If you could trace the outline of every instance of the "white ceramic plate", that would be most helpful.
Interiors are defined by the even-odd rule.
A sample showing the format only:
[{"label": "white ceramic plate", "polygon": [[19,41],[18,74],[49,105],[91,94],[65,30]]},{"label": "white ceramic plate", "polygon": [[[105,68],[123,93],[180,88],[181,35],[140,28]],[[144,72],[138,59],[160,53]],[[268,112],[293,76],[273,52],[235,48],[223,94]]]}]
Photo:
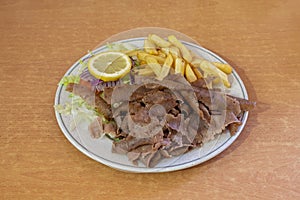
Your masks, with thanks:
[{"label": "white ceramic plate", "polygon": [[[213,140],[204,144],[201,148],[197,148],[183,155],[176,157],[164,159],[154,168],[148,168],[141,164],[138,166],[133,165],[128,159],[126,155],[122,155],[111,152],[112,144],[111,140],[104,137],[101,139],[92,139],[89,134],[87,127],[88,127],[88,123],[77,124],[75,129],[73,131],[70,126],[71,122],[71,116],[64,116],[55,111],[55,113],[59,126],[66,137],[77,149],[89,157],[101,163],[116,169],[124,171],[140,173],[166,172],[184,169],[200,164],[214,157],[219,154],[227,148],[237,139],[244,127],[248,116],[248,112],[245,112],[242,118],[242,124],[234,136],[230,136],[229,130],[218,136]],[[247,92],[243,83],[235,70],[229,77],[232,81],[232,86],[228,92],[231,95],[243,98],[248,99]],[[208,60],[217,62],[226,63],[226,61],[207,49],[191,43],[183,42],[190,50]],[[57,89],[55,100],[55,105],[59,104],[63,104],[67,101],[70,101],[68,92],[66,92],[64,87],[60,85]],[[119,42],[132,44],[139,47],[143,47],[143,42],[145,38],[134,38],[130,39],[119,41]],[[66,75],[75,74],[79,68],[80,64],[78,60],[65,74]],[[107,49],[106,45],[93,51],[93,53],[97,53],[108,50]],[[88,54],[81,58],[81,60],[85,60],[89,58],[90,54]]]}]

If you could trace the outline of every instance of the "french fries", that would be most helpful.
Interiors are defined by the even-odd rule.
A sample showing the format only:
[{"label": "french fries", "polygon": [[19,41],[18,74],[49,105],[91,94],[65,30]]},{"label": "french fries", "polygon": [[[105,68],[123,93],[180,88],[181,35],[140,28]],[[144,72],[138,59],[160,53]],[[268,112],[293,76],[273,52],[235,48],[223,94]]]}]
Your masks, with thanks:
[{"label": "french fries", "polygon": [[163,64],[165,62],[165,58],[158,56],[153,55],[143,52],[139,52],[138,51],[137,56],[138,59],[144,61],[142,60],[146,61],[146,57],[152,57],[152,58],[157,60],[159,62],[157,63]]},{"label": "french fries", "polygon": [[180,49],[182,56],[187,62],[191,62],[192,61],[192,57],[188,49],[178,40],[177,39],[174,35],[170,35],[168,38],[169,41],[174,45]]},{"label": "french fries", "polygon": [[169,53],[162,67],[160,74],[158,78],[159,80],[163,80],[163,78],[164,78],[168,75],[172,65],[173,61],[173,59],[171,55]]},{"label": "french fries", "polygon": [[191,67],[195,74],[198,79],[204,78],[203,77],[203,76],[199,70],[199,69],[193,66],[191,66]]},{"label": "french fries", "polygon": [[147,76],[148,75],[155,75],[158,80],[163,80],[167,75],[171,73],[180,74],[186,78],[189,82],[193,82],[198,79],[205,78],[210,75],[217,78],[213,82],[222,81],[226,87],[230,87],[230,83],[228,79],[228,74],[232,73],[232,68],[230,65],[216,62],[210,62],[202,58],[197,56],[188,50],[186,46],[173,35],[168,36],[167,40],[164,39],[155,34],[150,34],[144,42],[144,50],[135,50],[126,52],[127,55],[132,56],[136,56],[140,62],[141,65],[146,64],[148,65],[144,68],[138,69],[138,74]]},{"label": "french fries", "polygon": [[229,64],[225,64],[216,62],[211,63],[213,64],[222,71],[227,74],[233,73],[232,72],[232,68]]},{"label": "french fries", "polygon": [[146,56],[146,61],[148,65],[152,70],[157,77],[160,77],[161,67],[161,66],[157,61],[155,58],[148,56]]},{"label": "french fries", "polygon": [[222,71],[217,68],[211,63],[208,61],[202,61],[200,65],[201,70],[204,72],[204,77],[206,77],[208,75],[212,75],[220,78],[225,86],[228,87],[230,87],[230,83],[226,74]]},{"label": "french fries", "polygon": [[148,76],[154,75],[154,74],[153,70],[149,67],[145,67],[147,68],[144,68],[136,70],[136,72],[139,74],[137,75]]},{"label": "french fries", "polygon": [[184,60],[180,58],[176,58],[175,63],[175,74],[180,74],[184,76],[185,68],[185,64]]},{"label": "french fries", "polygon": [[193,82],[197,80],[197,78],[195,74],[194,73],[194,72],[189,64],[187,63],[185,68],[185,72],[186,78],[189,82]]},{"label": "french fries", "polygon": [[156,49],[156,46],[155,45],[151,40],[147,39],[144,41],[144,49],[147,53],[155,55],[159,54],[158,53]]},{"label": "french fries", "polygon": [[169,47],[171,45],[170,42],[169,42],[154,34],[150,34],[152,35],[149,35],[149,39],[153,42],[158,46],[163,48],[165,47]]},{"label": "french fries", "polygon": [[173,46],[166,48],[162,48],[161,51],[162,51],[166,54],[171,54],[174,60],[176,60],[176,58],[181,57],[180,52],[178,48],[174,46]]},{"label": "french fries", "polygon": [[191,63],[194,67],[200,67],[201,63],[205,60],[203,59],[198,58],[194,59]]}]

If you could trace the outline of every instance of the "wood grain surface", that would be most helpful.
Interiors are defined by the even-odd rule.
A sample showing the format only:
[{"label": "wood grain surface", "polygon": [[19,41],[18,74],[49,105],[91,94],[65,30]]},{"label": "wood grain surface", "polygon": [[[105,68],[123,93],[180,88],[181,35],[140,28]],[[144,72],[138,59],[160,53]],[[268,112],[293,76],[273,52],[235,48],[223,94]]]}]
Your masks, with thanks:
[{"label": "wood grain surface", "polygon": [[[0,199],[300,199],[300,45],[300,2],[296,0],[292,1],[275,0],[271,1],[187,1],[132,1],[99,1],[59,0],[53,1],[23,0],[1,0],[0,5],[0,134]],[[258,107],[250,113],[248,122],[243,132],[230,148],[206,163],[181,171],[159,174],[133,174],[117,171],[101,164],[87,157],[74,148],[63,135],[56,122],[53,106],[57,84],[68,68],[89,50],[113,34],[133,28],[151,26],[164,27],[174,29],[190,36],[204,46],[220,55],[233,65],[245,83],[250,99],[257,101]]]}]

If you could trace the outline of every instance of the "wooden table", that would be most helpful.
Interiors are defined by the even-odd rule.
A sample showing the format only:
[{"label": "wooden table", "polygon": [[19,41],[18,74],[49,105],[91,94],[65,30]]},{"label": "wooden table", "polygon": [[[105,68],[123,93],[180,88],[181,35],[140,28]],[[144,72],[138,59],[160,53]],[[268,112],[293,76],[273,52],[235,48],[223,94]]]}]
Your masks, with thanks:
[{"label": "wooden table", "polygon": [[[192,1],[138,1],[98,1],[18,1],[2,0],[0,4],[0,43],[1,47],[0,60],[0,128],[0,199],[136,199],[300,199],[300,76],[300,22],[299,1]],[[71,145],[58,127],[53,110],[54,97],[58,82],[69,67],[90,49],[111,35],[128,29],[145,26],[156,26],[174,29],[190,36],[229,61],[241,76],[248,90],[250,99],[257,101],[258,107],[250,113],[248,122],[243,132],[230,148],[208,162],[189,169],[170,173],[156,174],[133,174],[117,171],[98,163],[82,154]]]}]

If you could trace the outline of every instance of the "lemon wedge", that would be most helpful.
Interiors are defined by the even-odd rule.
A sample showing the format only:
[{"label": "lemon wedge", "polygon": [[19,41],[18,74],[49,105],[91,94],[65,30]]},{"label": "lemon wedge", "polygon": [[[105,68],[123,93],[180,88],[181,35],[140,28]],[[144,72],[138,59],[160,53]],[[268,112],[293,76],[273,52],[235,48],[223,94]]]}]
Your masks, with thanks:
[{"label": "lemon wedge", "polygon": [[88,69],[91,74],[95,77],[104,81],[113,81],[117,80],[126,75],[130,71],[131,67],[131,61],[129,57],[125,54],[120,52],[104,52],[95,55],[89,59],[88,64]]}]

